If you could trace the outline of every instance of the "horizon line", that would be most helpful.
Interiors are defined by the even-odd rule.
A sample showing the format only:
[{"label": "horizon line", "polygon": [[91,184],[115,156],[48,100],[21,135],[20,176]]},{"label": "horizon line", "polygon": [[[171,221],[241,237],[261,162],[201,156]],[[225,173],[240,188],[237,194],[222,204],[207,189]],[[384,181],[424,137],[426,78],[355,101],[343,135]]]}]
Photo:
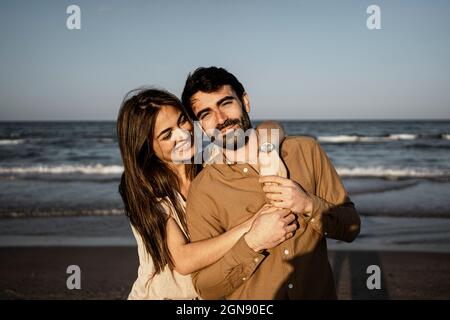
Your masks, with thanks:
[{"label": "horizon line", "polygon": [[[287,122],[305,122],[312,121],[310,122],[329,121],[436,121],[441,122],[450,121],[450,118],[346,118],[332,119],[328,118],[320,119],[321,118],[303,119],[299,119],[267,118],[262,118],[258,119],[251,119],[251,121],[267,121],[269,120]],[[0,123],[29,122],[116,122],[116,119],[55,119],[37,120],[39,119],[31,119],[27,120],[0,120]]]}]

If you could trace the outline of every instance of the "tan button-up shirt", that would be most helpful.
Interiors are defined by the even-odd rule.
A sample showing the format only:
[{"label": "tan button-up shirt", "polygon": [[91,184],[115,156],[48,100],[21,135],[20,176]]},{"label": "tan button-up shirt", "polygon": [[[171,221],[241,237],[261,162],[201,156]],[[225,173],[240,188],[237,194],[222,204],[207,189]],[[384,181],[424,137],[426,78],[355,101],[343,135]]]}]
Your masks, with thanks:
[{"label": "tan button-up shirt", "polygon": [[[292,136],[285,139],[281,148],[281,157],[288,170],[289,178],[298,183],[308,192],[313,202],[313,211],[298,217],[299,227],[294,236],[276,247],[262,252],[254,252],[247,244],[243,237],[217,262],[193,274],[194,287],[203,299],[332,299],[336,298],[334,281],[327,254],[326,237],[351,242],[360,232],[360,219],[344,188],[342,183],[329,159],[321,147],[314,139],[309,137]],[[258,180],[260,175],[250,164],[208,164],[191,184],[187,202],[187,218],[191,241],[196,241],[216,236],[230,229],[254,215],[268,201]]]}]

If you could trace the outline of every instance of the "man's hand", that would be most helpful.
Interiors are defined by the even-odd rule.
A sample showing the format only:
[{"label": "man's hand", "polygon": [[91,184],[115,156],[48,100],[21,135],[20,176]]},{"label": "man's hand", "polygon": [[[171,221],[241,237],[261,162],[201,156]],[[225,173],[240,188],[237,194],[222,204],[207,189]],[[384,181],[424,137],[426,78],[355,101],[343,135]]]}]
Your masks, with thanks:
[{"label": "man's hand", "polygon": [[245,239],[250,248],[257,252],[264,249],[269,249],[274,247],[283,242],[287,239],[293,236],[294,231],[297,229],[296,216],[288,210],[273,207],[263,209],[265,212],[257,216],[253,223],[251,228],[248,233],[245,234]]},{"label": "man's hand", "polygon": [[280,208],[288,209],[295,213],[301,214],[312,212],[312,200],[299,184],[291,180],[277,176],[265,176],[260,177],[259,182],[263,184],[263,190],[273,206]]}]

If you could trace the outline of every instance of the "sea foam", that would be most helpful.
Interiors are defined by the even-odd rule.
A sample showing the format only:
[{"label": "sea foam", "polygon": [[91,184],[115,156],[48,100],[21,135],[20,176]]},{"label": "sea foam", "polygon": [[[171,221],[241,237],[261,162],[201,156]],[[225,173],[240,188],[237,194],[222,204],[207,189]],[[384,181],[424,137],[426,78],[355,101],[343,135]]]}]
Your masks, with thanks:
[{"label": "sea foam", "polygon": [[20,167],[0,167],[0,174],[34,174],[68,174],[72,173],[91,174],[121,174],[123,171],[123,167],[118,165],[108,165],[97,164],[93,165],[70,165],[48,166],[42,166]]}]

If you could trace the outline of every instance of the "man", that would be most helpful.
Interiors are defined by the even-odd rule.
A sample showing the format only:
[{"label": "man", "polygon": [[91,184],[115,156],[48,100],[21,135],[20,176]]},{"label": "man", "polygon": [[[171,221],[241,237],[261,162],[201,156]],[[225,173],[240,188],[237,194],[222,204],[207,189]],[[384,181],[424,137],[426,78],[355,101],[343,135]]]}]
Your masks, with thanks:
[{"label": "man", "polygon": [[280,155],[288,171],[289,179],[277,176],[261,176],[257,160],[258,152],[252,152],[252,146],[257,145],[258,137],[255,133],[243,136],[242,132],[251,128],[249,98],[242,85],[233,75],[221,68],[211,67],[198,69],[188,76],[182,97],[183,103],[194,120],[198,120],[206,134],[216,136],[216,143],[223,145],[225,162],[208,164],[191,184],[187,202],[187,218],[191,241],[196,241],[216,236],[245,220],[266,203],[291,210],[297,215],[299,228],[291,238],[271,249],[264,250],[256,245],[257,240],[247,232],[222,259],[193,275],[193,281],[198,293],[206,299],[336,299],[334,281],[327,254],[326,237],[352,242],[360,232],[360,219],[335,170],[322,148],[313,138],[297,136],[287,137],[281,146]]}]

